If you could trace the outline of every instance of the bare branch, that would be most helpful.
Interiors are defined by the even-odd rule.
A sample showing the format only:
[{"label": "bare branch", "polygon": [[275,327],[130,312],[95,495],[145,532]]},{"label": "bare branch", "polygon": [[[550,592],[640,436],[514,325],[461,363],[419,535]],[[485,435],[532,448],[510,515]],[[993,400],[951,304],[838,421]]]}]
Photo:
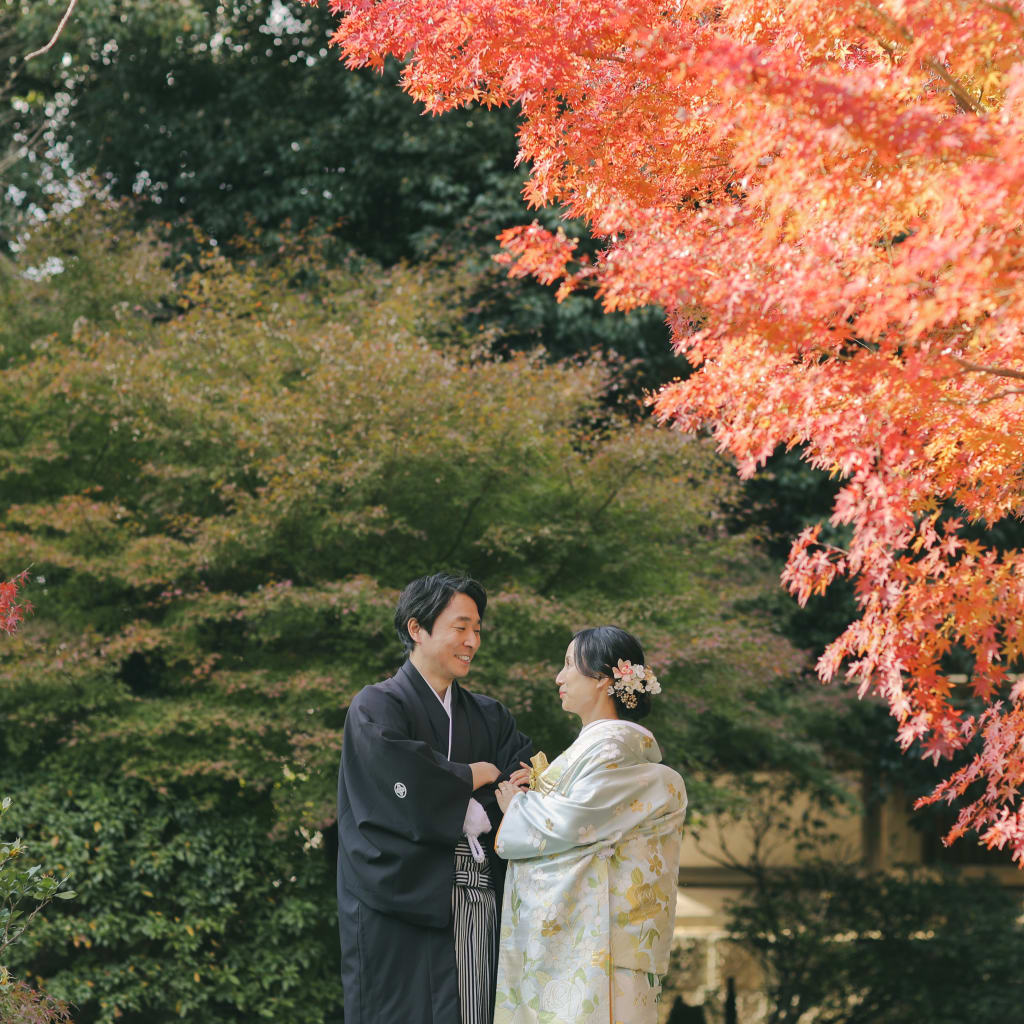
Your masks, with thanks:
[{"label": "bare branch", "polygon": [[953,355],[952,360],[968,372],[986,373],[996,376],[1009,378],[1019,380],[1024,380],[1024,371],[1015,370],[1003,367],[993,366],[989,366],[968,361]]},{"label": "bare branch", "polygon": [[[970,95],[948,70],[935,57],[924,57],[921,62],[946,83],[962,112],[971,112],[982,115],[986,113],[984,107],[974,100]],[[873,3],[867,2],[863,5],[873,12],[879,19],[885,23],[908,44],[913,44],[915,40],[913,33],[906,27],[897,22],[893,17]],[[891,57],[893,49],[879,38],[878,41]]]},{"label": "bare branch", "polygon": [[5,174],[7,170],[20,160],[24,151],[32,147],[42,136],[46,127],[45,123],[37,126],[18,149],[14,149],[6,155],[0,155],[0,175]]},{"label": "bare branch", "polygon": [[1006,397],[1024,394],[1024,389],[1020,388],[1014,388],[1002,391],[996,394],[977,402],[976,405],[983,406]]},{"label": "bare branch", "polygon": [[962,112],[972,112],[978,114],[985,114],[986,110],[982,105],[974,100],[970,95],[939,61],[933,57],[924,58],[924,64],[946,83]]},{"label": "bare branch", "polygon": [[56,43],[68,22],[77,4],[78,0],[70,0],[69,4],[57,28],[49,42],[43,47],[29,54],[25,58],[26,62],[38,56],[43,55],[50,51]]}]

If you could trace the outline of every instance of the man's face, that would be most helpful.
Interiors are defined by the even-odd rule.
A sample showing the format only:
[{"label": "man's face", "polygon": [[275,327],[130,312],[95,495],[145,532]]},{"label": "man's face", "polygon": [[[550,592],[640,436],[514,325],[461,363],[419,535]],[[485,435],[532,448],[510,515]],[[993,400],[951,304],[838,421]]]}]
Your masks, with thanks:
[{"label": "man's face", "polygon": [[445,609],[438,615],[430,634],[411,619],[409,626],[410,634],[416,643],[416,656],[431,673],[448,680],[464,677],[468,673],[472,659],[480,645],[481,629],[481,619],[475,601],[466,594],[456,592]]}]

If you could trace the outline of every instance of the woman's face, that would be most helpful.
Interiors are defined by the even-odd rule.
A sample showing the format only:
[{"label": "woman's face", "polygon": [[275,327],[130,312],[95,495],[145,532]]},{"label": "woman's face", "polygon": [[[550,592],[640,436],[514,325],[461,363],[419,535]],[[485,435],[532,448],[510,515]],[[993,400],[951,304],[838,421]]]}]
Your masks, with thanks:
[{"label": "woman's face", "polygon": [[564,710],[581,717],[586,721],[590,719],[598,705],[602,703],[601,699],[607,692],[608,680],[600,680],[584,675],[577,665],[575,655],[575,639],[569,645],[566,651],[564,666],[556,677],[562,706]]}]

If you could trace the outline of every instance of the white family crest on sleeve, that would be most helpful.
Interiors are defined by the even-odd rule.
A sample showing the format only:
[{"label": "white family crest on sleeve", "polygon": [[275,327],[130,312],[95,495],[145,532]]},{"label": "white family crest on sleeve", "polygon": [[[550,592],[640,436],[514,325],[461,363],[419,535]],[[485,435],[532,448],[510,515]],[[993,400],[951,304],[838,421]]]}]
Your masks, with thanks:
[{"label": "white family crest on sleeve", "polygon": [[394,792],[400,799],[404,799],[407,794],[407,787],[403,782],[397,781],[394,785]]}]

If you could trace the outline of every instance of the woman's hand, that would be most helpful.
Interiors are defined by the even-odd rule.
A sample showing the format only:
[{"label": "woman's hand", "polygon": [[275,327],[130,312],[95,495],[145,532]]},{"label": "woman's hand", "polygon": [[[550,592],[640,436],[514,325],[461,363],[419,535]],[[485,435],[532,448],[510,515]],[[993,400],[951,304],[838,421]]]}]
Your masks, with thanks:
[{"label": "woman's hand", "polygon": [[531,772],[531,767],[523,762],[519,762],[523,766],[510,774],[509,780],[514,786],[524,790],[529,787]]},{"label": "woman's hand", "polygon": [[497,802],[503,814],[506,812],[513,798],[521,792],[521,788],[510,781],[504,781],[498,784],[496,791],[496,796]]}]

